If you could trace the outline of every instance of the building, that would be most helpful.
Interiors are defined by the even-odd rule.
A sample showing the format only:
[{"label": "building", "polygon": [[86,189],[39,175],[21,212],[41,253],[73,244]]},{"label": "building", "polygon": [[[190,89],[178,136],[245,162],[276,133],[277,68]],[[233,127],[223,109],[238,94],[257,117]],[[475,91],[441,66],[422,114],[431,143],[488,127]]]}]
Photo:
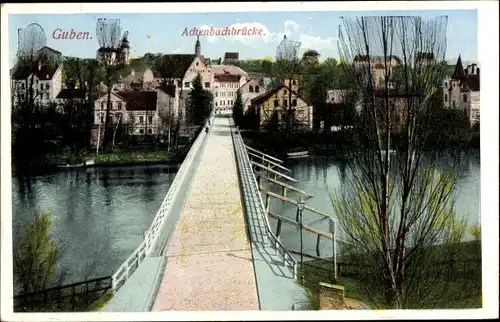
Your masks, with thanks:
[{"label": "building", "polygon": [[251,100],[251,111],[258,115],[260,129],[265,129],[276,125],[279,129],[285,129],[285,113],[291,107],[293,117],[292,126],[294,130],[311,130],[313,123],[313,107],[308,104],[298,95],[298,81],[294,79],[290,80],[286,79],[281,86],[279,86],[256,97]]},{"label": "building", "polygon": [[235,63],[239,61],[239,53],[235,52],[226,52],[224,55],[223,64],[231,64]]},{"label": "building", "polygon": [[112,91],[117,91],[146,90],[151,89],[159,85],[158,83],[158,79],[155,79],[155,75],[151,69],[146,69],[145,71],[137,72],[132,69],[130,74],[125,77],[120,79],[117,83],[113,84]]},{"label": "building", "polygon": [[471,64],[465,70],[463,67],[460,55],[459,57],[453,75],[444,79],[443,84],[443,107],[459,110],[463,112],[465,117],[467,117],[471,125],[480,121],[480,70],[477,66],[477,64]]},{"label": "building", "polygon": [[416,63],[417,65],[421,65],[422,67],[431,66],[435,64],[435,58],[434,53],[420,52],[419,52],[416,57]]},{"label": "building", "polygon": [[[110,119],[108,127],[115,130],[121,125],[126,129],[128,135],[141,136],[161,135],[165,130],[161,117],[169,110],[169,95],[162,90],[155,91],[124,91],[112,92],[110,101],[111,105],[110,110]],[[94,101],[94,125],[92,131],[92,138],[91,144],[95,146],[99,141],[102,142],[107,106],[107,95],[103,95]],[[100,132],[100,137],[97,136]]]},{"label": "building", "polygon": [[214,65],[212,68],[212,74],[213,82],[212,91],[214,95],[214,108],[217,110],[231,110],[237,97],[237,93],[241,86],[247,82],[248,74],[239,67],[222,65],[220,66]]},{"label": "building", "polygon": [[81,88],[63,88],[56,97],[56,103],[59,104],[63,105],[69,102],[69,101],[73,101],[82,102],[88,99],[88,94],[86,90]]},{"label": "building", "polygon": [[372,80],[376,86],[384,85],[386,73],[387,73],[386,68],[387,68],[391,75],[394,68],[401,65],[401,60],[397,56],[391,55],[386,59],[382,56],[356,55],[354,59],[354,65],[356,70],[360,73],[366,73],[366,75],[369,75],[370,70],[367,70],[369,66],[371,70]]},{"label": "building", "polygon": [[249,79],[240,88],[240,92],[241,92],[244,109],[245,114],[251,106],[251,100],[265,92],[264,79],[261,77],[253,77]]},{"label": "building", "polygon": [[96,59],[99,60],[106,58],[110,64],[124,65],[128,65],[130,62],[130,58],[129,54],[130,48],[128,38],[128,30],[122,38],[118,47],[119,48],[106,48],[102,47],[97,50]]},{"label": "building", "polygon": [[29,89],[32,83],[33,85],[33,97],[35,103],[46,104],[54,102],[62,87],[62,65],[60,64],[55,66],[49,65],[43,65],[39,64],[38,68],[34,71],[20,66],[16,67],[11,77],[12,99],[13,104],[15,104],[20,100],[28,99],[29,95]]}]

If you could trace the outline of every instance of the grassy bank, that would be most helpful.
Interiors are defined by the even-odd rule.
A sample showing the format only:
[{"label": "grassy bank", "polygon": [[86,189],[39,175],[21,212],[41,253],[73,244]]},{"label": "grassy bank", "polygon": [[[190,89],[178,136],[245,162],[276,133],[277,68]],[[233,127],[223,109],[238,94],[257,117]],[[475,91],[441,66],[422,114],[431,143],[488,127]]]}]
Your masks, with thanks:
[{"label": "grassy bank", "polygon": [[[422,309],[443,309],[476,308],[482,307],[481,290],[482,286],[481,271],[481,265],[480,242],[469,242],[460,244],[460,261],[458,261],[451,275],[445,277],[445,273],[443,273],[443,280],[439,279],[433,281],[434,289],[428,291],[440,295],[433,305],[426,307],[422,307]],[[310,299],[311,307],[315,309],[319,308],[318,285],[321,282],[333,282],[332,261],[331,257],[329,259],[309,261],[305,263],[303,268],[305,277],[304,286],[308,288],[310,292]],[[371,307],[374,307],[373,303],[362,282],[355,273],[340,265],[340,272],[336,284],[345,286],[345,297],[355,299]],[[376,293],[371,296],[381,296]]]}]

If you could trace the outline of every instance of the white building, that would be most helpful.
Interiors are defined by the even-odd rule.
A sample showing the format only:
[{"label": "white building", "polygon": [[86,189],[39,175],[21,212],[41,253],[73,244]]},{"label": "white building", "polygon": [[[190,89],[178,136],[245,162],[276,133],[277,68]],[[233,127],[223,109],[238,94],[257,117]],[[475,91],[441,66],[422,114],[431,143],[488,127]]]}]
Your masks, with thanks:
[{"label": "white building", "polygon": [[480,121],[480,78],[479,69],[476,64],[469,65],[466,70],[464,69],[461,61],[461,57],[459,57],[453,74],[451,77],[447,77],[443,82],[443,104],[444,108],[449,108],[463,111],[464,115],[468,118],[471,125]]},{"label": "white building", "polygon": [[28,98],[29,94],[29,89],[32,83],[33,85],[33,95],[35,103],[46,104],[52,102],[54,102],[62,87],[62,69],[61,65],[53,66],[44,66],[40,64],[35,71],[20,67],[16,67],[11,76],[11,84],[13,103],[17,103],[19,99],[24,100]]},{"label": "white building", "polygon": [[[159,88],[157,91],[120,91],[111,93],[110,121],[108,125],[110,128],[115,129],[122,123],[127,129],[129,135],[137,135],[141,136],[148,135],[156,135],[163,134],[166,125],[162,122],[161,115],[168,115],[170,99],[168,94]],[[103,95],[94,102],[94,124],[92,132],[92,145],[96,145],[97,141],[97,134],[101,132],[101,141],[104,132],[104,128],[107,106],[107,95]]]},{"label": "white building", "polygon": [[245,83],[240,87],[240,90],[242,97],[244,108],[244,113],[250,108],[252,99],[260,95],[266,91],[264,84],[264,79],[262,78],[252,77]]},{"label": "white building", "polygon": [[248,75],[245,71],[238,67],[234,66],[217,65],[212,67],[213,86],[212,90],[214,94],[214,108],[217,110],[231,110],[237,97],[237,92],[243,84],[247,83]]}]

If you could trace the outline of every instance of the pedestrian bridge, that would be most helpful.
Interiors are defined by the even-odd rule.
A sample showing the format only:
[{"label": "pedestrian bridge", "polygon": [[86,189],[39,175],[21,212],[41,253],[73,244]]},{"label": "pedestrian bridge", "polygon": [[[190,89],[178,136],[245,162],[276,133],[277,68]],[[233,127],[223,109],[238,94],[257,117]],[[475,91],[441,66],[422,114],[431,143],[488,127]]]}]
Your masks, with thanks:
[{"label": "pedestrian bridge", "polygon": [[[283,172],[290,171],[281,165],[282,161],[245,146],[240,135],[229,117],[215,114],[207,123],[211,131],[201,131],[191,147],[141,244],[119,268],[111,278],[111,289],[114,295],[102,311],[115,312],[231,310],[291,310],[307,302],[307,292],[298,281],[297,261],[279,240],[282,222],[295,224],[299,223],[269,212],[269,197],[275,197],[291,203],[297,202],[286,197],[286,191],[305,193],[284,182],[295,180]],[[268,192],[263,203],[260,185],[262,178],[279,185],[283,188],[283,196]],[[273,233],[268,217],[278,219],[278,229]],[[256,176],[253,168],[259,168],[266,176]],[[317,232],[319,238],[335,238],[328,234]],[[301,224],[303,230],[315,231]],[[321,213],[306,206],[306,210]]]}]

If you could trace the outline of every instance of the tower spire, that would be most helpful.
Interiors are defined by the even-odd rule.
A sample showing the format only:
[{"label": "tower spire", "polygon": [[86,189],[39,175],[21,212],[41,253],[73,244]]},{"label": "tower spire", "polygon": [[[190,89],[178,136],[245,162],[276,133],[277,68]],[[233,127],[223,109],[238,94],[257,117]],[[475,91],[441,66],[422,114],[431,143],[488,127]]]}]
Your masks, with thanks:
[{"label": "tower spire", "polygon": [[201,54],[201,44],[199,40],[199,35],[197,35],[197,38],[195,46],[195,54],[196,56],[200,56]]},{"label": "tower spire", "polygon": [[459,55],[455,68],[453,75],[452,74],[451,78],[458,79],[465,78],[466,75],[465,74],[461,59],[461,55]]}]

